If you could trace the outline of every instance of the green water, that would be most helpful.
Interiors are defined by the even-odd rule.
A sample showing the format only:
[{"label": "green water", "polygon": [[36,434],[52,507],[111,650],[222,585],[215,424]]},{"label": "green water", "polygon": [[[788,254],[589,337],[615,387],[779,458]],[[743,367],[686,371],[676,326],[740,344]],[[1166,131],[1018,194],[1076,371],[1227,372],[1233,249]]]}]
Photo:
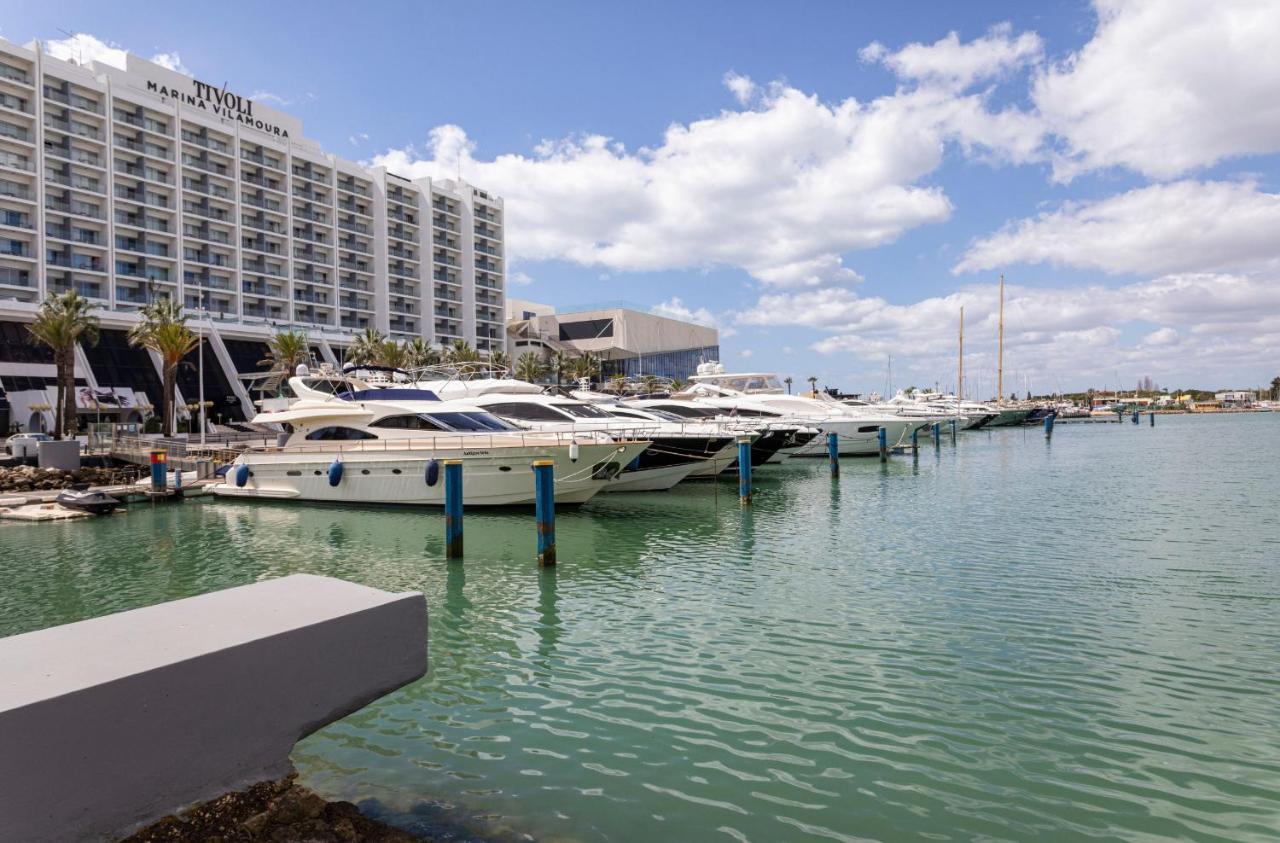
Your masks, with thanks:
[{"label": "green water", "polygon": [[442,562],[442,517],[437,513],[202,502],[80,523],[0,526],[0,634],[9,634],[298,571],[328,574],[391,590],[422,589],[431,608],[429,676],[299,744],[294,757],[308,784],[423,829],[456,822],[497,838],[514,831],[544,840],[813,841],[879,839],[1277,839],[1280,816],[1280,415],[1161,417],[1156,426],[1060,424],[1050,445],[1038,429],[977,432],[913,459],[848,460],[834,485],[823,461],[794,462],[759,473],[755,506],[740,511],[732,483],[684,484],[668,494],[608,495],[558,519],[559,568],[536,568],[532,515],[468,513],[465,564]]}]

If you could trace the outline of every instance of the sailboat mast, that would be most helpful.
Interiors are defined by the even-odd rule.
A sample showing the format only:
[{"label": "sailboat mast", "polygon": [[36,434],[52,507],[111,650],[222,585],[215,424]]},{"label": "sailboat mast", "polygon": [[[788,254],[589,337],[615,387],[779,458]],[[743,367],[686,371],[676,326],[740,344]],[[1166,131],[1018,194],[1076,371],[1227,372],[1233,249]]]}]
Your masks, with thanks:
[{"label": "sailboat mast", "polygon": [[962,305],[960,309],[959,328],[959,353],[958,368],[957,399],[963,401],[964,357],[964,308]]},{"label": "sailboat mast", "polygon": [[1002,273],[1000,279],[999,327],[998,330],[998,369],[997,406],[1001,406],[1003,399],[1003,348],[1004,320],[1003,316],[1004,310],[1004,279]]}]

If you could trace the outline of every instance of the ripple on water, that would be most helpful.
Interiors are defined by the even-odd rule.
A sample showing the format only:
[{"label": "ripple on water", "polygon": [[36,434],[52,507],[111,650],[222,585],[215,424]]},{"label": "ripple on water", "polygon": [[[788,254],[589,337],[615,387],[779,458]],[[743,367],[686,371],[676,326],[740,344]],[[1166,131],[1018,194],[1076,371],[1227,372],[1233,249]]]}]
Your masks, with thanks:
[{"label": "ripple on water", "polygon": [[[0,633],[7,634],[298,571],[329,574],[393,590],[424,590],[431,610],[430,675],[302,742],[294,757],[309,783],[413,829],[584,840],[839,840],[1091,838],[1268,839],[1280,825],[1280,677],[1274,668],[1280,633],[1280,502],[1275,483],[1259,470],[1280,458],[1279,417],[1171,418],[1154,430],[1120,425],[1060,426],[1050,444],[1035,430],[984,431],[888,464],[848,459],[836,484],[819,460],[760,471],[755,505],[740,510],[730,484],[686,483],[667,494],[611,495],[559,517],[559,567],[536,569],[532,518],[522,514],[468,512],[467,562],[443,564],[439,513],[206,503],[135,511],[86,524],[0,525]],[[1248,448],[1221,449],[1225,439],[1250,443]]]}]

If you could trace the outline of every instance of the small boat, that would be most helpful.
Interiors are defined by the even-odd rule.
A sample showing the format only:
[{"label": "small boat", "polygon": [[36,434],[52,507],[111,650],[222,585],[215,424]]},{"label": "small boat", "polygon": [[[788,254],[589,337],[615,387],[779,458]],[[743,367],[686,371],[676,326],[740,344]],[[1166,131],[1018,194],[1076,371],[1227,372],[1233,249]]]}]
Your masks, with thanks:
[{"label": "small boat", "polygon": [[101,491],[93,491],[89,490],[88,484],[77,484],[57,495],[54,502],[66,508],[97,515],[110,513],[121,505],[121,501]]}]

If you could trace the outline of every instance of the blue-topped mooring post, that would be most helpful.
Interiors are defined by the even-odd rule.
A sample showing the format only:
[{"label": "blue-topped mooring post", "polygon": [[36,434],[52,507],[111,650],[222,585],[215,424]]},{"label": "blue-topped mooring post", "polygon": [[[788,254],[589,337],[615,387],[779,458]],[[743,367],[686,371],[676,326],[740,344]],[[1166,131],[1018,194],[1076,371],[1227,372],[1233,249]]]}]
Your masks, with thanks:
[{"label": "blue-topped mooring post", "polygon": [[1155,427],[1155,413],[1153,409],[1149,414],[1150,427]]},{"label": "blue-topped mooring post", "polygon": [[1044,431],[1046,439],[1051,438],[1055,420],[1056,413],[1050,412],[1044,419]]},{"label": "blue-topped mooring post", "polygon": [[830,472],[832,477],[835,478],[839,476],[839,446],[837,433],[832,432],[827,434],[827,447],[830,465]]},{"label": "blue-topped mooring post", "polygon": [[911,442],[913,453],[918,453],[918,436],[919,428],[918,426],[913,429],[911,438]]},{"label": "blue-topped mooring post", "polygon": [[534,460],[532,465],[535,479],[535,512],[537,524],[537,546],[538,562],[540,566],[556,565],[555,517],[554,504],[554,461],[549,459]]},{"label": "blue-topped mooring post", "polygon": [[1136,425],[1139,424],[1139,410],[1135,409],[1132,414],[1132,423]]},{"label": "blue-topped mooring post", "polygon": [[463,554],[463,485],[462,460],[458,459],[443,460],[445,476],[445,559],[461,559]]},{"label": "blue-topped mooring post", "polygon": [[932,424],[932,433],[935,449],[940,448],[941,430],[941,422],[936,422]]},{"label": "blue-topped mooring post", "polygon": [[951,435],[954,442],[957,434],[958,427],[957,420],[953,418],[950,421]]},{"label": "blue-topped mooring post", "polygon": [[738,441],[738,460],[740,504],[745,505],[750,504],[752,496],[751,479],[751,436],[739,436]]},{"label": "blue-topped mooring post", "polygon": [[879,427],[877,432],[880,460],[882,462],[887,462],[888,457],[887,430],[883,427]]}]

